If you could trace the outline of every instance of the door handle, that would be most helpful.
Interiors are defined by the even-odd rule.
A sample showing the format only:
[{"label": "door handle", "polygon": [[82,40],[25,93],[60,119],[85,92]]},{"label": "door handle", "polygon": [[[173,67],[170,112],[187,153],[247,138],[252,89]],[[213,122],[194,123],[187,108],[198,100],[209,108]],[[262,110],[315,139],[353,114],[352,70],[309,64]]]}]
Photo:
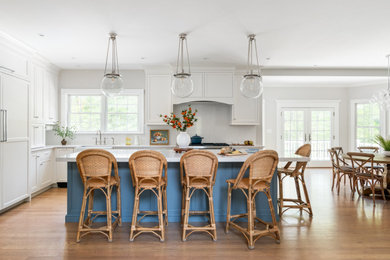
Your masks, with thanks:
[{"label": "door handle", "polygon": [[2,109],[0,109],[0,113],[1,119],[0,118],[1,122],[0,120],[1,127],[0,132],[1,130],[0,141],[0,142],[4,142],[4,110]]},{"label": "door handle", "polygon": [[309,134],[309,142],[311,142],[311,134]]},{"label": "door handle", "polygon": [[8,112],[9,111],[5,110],[5,121],[4,119],[5,123],[5,142],[9,141],[8,140]]},{"label": "door handle", "polygon": [[307,140],[307,136],[308,135],[304,134],[304,142],[308,141]]}]

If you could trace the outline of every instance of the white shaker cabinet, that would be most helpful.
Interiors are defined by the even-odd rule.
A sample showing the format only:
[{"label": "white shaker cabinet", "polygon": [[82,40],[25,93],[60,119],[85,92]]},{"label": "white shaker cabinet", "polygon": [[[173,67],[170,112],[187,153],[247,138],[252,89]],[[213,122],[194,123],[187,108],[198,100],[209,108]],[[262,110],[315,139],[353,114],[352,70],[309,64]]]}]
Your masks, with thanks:
[{"label": "white shaker cabinet", "polygon": [[44,70],[43,68],[37,65],[33,65],[33,71],[32,76],[33,74],[31,93],[31,98],[30,102],[31,104],[30,108],[31,114],[31,121],[34,123],[43,123],[44,119],[44,101],[43,103],[44,95],[44,83],[45,79]]},{"label": "white shaker cabinet", "polygon": [[146,123],[150,125],[163,125],[163,121],[160,117],[160,114],[168,114],[172,112],[171,93],[171,75],[150,75],[150,74],[146,76],[146,94],[147,106]]},{"label": "white shaker cabinet", "polygon": [[44,120],[45,124],[54,124],[57,120],[58,122],[58,95],[57,80],[55,74],[47,71],[45,72],[44,83],[44,93],[43,97],[44,109]]},{"label": "white shaker cabinet", "polygon": [[28,98],[29,84],[27,81],[11,76],[0,73],[0,163],[0,177],[1,195],[0,208],[5,208],[22,200],[28,197],[28,186],[27,182],[28,164]]},{"label": "white shaker cabinet", "polygon": [[0,45],[0,72],[8,73],[8,74],[26,79],[28,78],[28,72],[29,72],[28,68],[29,62],[27,56],[22,54],[7,47],[1,44]]},{"label": "white shaker cabinet", "polygon": [[235,85],[233,90],[234,92],[234,102],[232,106],[232,118],[231,125],[260,125],[260,111],[261,97],[256,99],[247,98],[243,96],[240,90],[240,86],[242,78],[242,76],[235,76],[235,81],[234,79]]},{"label": "white shaker cabinet", "polygon": [[30,189],[31,193],[34,193],[38,191],[48,187],[54,183],[55,177],[55,171],[53,154],[52,149],[43,150],[32,152],[31,157],[29,177],[29,181]]}]

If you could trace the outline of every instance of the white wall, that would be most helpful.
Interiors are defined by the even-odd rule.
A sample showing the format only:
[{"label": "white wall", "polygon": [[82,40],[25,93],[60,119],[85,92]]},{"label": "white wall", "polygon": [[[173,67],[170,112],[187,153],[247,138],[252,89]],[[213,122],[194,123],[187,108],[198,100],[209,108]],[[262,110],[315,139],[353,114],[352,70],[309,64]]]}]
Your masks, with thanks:
[{"label": "white wall", "polygon": [[[188,129],[191,136],[196,133],[205,137],[204,142],[214,142],[241,143],[245,140],[253,140],[256,144],[256,126],[230,126],[231,111],[231,107],[228,105],[213,103],[197,103],[192,105],[199,110],[198,116],[199,120],[195,126],[196,128]],[[59,78],[59,85],[60,89],[77,89],[99,88],[103,73],[101,70],[61,70]],[[124,82],[124,88],[145,89],[145,74],[143,70],[127,70],[121,72]],[[159,126],[151,126],[145,125],[145,130],[143,135],[137,135],[140,145],[149,144],[149,129],[170,129],[170,144],[174,145],[177,131],[165,125]],[[90,135],[80,134],[70,143],[77,144],[95,144],[96,135]],[[114,136],[116,144],[125,144],[125,140],[127,136],[134,138],[136,137],[132,135],[118,135],[111,134],[106,136],[108,139],[107,144],[111,144],[111,137]],[[54,135],[52,131],[47,131],[46,140],[46,144],[57,144],[62,140]],[[175,105],[174,112],[176,113],[182,110],[183,105]],[[62,108],[60,103],[59,109]]]},{"label": "white wall", "polygon": [[278,117],[277,112],[276,100],[340,100],[339,115],[340,123],[339,121],[340,133],[340,145],[344,147],[348,147],[349,138],[349,134],[348,130],[349,126],[348,115],[349,104],[348,93],[348,88],[340,87],[317,87],[281,87],[265,88],[263,95],[264,109],[263,113],[264,117],[264,138],[263,142],[266,147],[272,149],[277,149],[277,121]]}]

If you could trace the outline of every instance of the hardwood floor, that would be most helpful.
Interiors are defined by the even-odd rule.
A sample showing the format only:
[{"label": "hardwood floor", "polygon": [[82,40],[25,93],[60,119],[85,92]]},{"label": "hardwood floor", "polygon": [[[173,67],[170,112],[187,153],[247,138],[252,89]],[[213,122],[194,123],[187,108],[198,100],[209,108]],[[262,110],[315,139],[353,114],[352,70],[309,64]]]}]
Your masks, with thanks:
[{"label": "hardwood floor", "polygon": [[[0,259],[119,259],[132,257],[145,259],[184,258],[204,259],[221,258],[253,258],[260,259],[264,257],[271,259],[390,259],[390,202],[385,202],[378,197],[376,208],[369,197],[351,199],[348,185],[341,188],[340,196],[330,190],[331,174],[329,169],[308,169],[306,179],[313,207],[314,216],[311,220],[305,212],[301,217],[298,210],[290,210],[285,213],[280,223],[281,235],[281,244],[276,244],[273,239],[265,237],[257,241],[254,250],[248,250],[245,239],[232,229],[228,235],[223,232],[223,223],[218,223],[218,242],[213,242],[207,234],[195,234],[190,236],[186,242],[180,241],[180,228],[178,224],[170,223],[168,227],[166,241],[162,243],[153,235],[141,235],[132,242],[128,241],[130,228],[129,223],[125,223],[114,232],[113,242],[109,244],[103,235],[88,235],[82,239],[80,243],[76,243],[76,223],[65,224],[64,219],[66,211],[66,189],[52,189],[36,197],[29,203],[25,203],[5,213],[0,216]],[[296,191],[292,183],[286,185],[286,197]]]}]

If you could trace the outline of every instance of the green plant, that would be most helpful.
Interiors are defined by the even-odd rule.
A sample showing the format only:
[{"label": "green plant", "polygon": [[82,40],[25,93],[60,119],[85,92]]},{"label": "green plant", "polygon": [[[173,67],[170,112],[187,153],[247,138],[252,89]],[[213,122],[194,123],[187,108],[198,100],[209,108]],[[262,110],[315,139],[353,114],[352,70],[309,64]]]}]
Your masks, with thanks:
[{"label": "green plant", "polygon": [[56,135],[59,136],[64,139],[68,138],[69,139],[73,139],[75,131],[73,127],[63,126],[60,125],[60,122],[57,122],[55,126],[54,124],[53,130]]},{"label": "green plant", "polygon": [[381,135],[377,135],[375,138],[375,142],[379,145],[385,150],[383,151],[390,151],[390,139],[386,139],[382,136]]}]

